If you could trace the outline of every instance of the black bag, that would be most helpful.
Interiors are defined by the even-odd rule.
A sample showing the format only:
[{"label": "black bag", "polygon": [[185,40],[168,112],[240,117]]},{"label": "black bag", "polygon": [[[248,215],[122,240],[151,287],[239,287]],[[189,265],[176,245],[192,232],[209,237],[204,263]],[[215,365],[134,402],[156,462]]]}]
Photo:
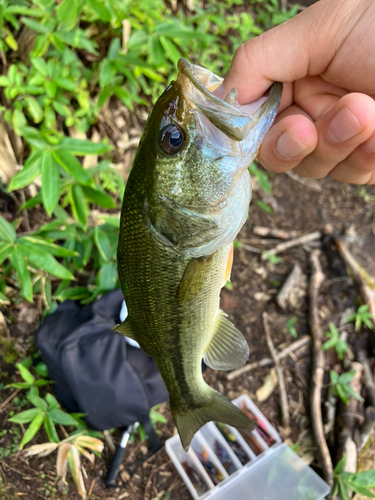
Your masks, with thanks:
[{"label": "black bag", "polygon": [[36,343],[48,368],[50,377],[55,382],[54,389],[59,400],[69,412],[81,412],[86,414],[85,420],[90,427],[97,430],[103,430],[113,428],[124,428],[137,421],[142,422],[147,421],[150,407],[169,399],[168,393],[154,360],[139,348],[129,345],[123,336],[111,330],[118,323],[123,296],[120,289],[106,294],[99,300],[83,308],[73,301],[64,301],[53,314],[49,315],[35,333]]}]

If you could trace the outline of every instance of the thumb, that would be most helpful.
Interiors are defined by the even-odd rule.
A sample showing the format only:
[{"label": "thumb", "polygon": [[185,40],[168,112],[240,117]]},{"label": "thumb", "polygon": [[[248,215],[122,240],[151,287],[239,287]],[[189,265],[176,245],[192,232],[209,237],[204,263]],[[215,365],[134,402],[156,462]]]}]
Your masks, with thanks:
[{"label": "thumb", "polygon": [[221,93],[226,93],[234,87],[238,90],[238,102],[244,104],[254,101],[262,96],[269,86],[275,81],[286,83],[295,81],[309,75],[318,75],[324,72],[334,58],[337,51],[354,25],[360,15],[358,6],[361,1],[345,0],[321,0],[294,18],[279,26],[241,45],[235,54],[228,74],[225,76]]}]

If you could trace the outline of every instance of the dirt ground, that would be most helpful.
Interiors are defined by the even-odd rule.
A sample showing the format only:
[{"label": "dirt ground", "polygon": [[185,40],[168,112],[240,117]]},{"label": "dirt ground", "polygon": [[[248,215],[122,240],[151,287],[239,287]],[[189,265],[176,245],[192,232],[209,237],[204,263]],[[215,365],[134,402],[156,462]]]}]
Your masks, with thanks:
[{"label": "dirt ground", "polygon": [[[276,264],[261,260],[260,254],[243,247],[236,248],[232,277],[232,289],[223,288],[221,304],[230,319],[246,337],[250,347],[249,363],[269,357],[260,313],[268,311],[272,337],[277,349],[281,350],[295,340],[285,328],[286,322],[293,317],[298,318],[295,327],[299,338],[309,333],[306,288],[310,274],[309,253],[314,246],[321,248],[321,262],[325,276],[319,299],[320,316],[323,330],[327,330],[329,321],[337,326],[345,310],[358,304],[358,290],[346,272],[329,238],[324,238],[307,246],[298,246],[280,254],[282,261]],[[253,225],[304,233],[323,231],[326,224],[330,223],[338,234],[348,233],[348,241],[356,259],[375,277],[375,262],[373,249],[375,244],[375,186],[363,188],[350,185],[343,185],[330,179],[310,183],[281,173],[273,179],[273,195],[267,195],[254,183],[254,200],[261,200],[273,207],[273,214],[268,214],[253,201],[248,221],[238,236],[238,240],[251,248],[265,250],[273,248],[278,241],[255,236],[252,231]],[[306,346],[283,360],[282,365],[287,387],[291,425],[290,432],[282,428],[278,387],[263,403],[257,400],[257,392],[270,372],[270,367],[253,370],[228,382],[227,374],[207,369],[205,375],[208,383],[231,399],[246,392],[288,443],[300,443],[299,453],[319,472],[310,432],[309,395],[311,380],[311,363],[310,348]],[[102,455],[93,467],[85,460],[87,476],[85,482],[91,499],[121,500],[127,498],[134,500],[151,500],[157,498],[175,500],[188,500],[190,495],[169,459],[164,448],[144,463],[140,463],[148,450],[147,442],[130,445],[123,464],[125,469],[136,460],[141,461],[131,480],[124,484],[127,474],[123,469],[116,489],[107,490],[103,482],[111,456],[106,445]],[[27,459],[20,453],[14,453],[18,427],[6,421],[10,411],[20,412],[20,402],[14,398],[8,403],[4,403],[12,390],[0,392],[0,428],[9,430],[5,435],[0,434],[0,474],[3,478],[0,490],[0,499],[42,500],[49,498],[76,500],[80,499],[70,479],[68,487],[57,481],[54,469],[55,455],[42,459]],[[9,342],[0,346],[2,355],[12,349],[22,358],[33,346],[32,334],[40,319],[37,307],[22,302],[3,312],[11,321]],[[295,263],[300,265],[304,274],[292,304],[283,312],[276,304],[276,296]],[[366,347],[369,357],[375,356],[374,343],[370,342],[369,331],[364,327],[357,335],[349,325],[349,342],[351,346],[360,341]],[[173,434],[174,428],[167,402],[159,409],[168,419],[168,424],[159,428],[163,442]],[[14,366],[0,358],[1,383],[14,381]],[[329,351],[326,356],[327,365],[333,366],[336,360]],[[42,431],[38,442],[47,441]],[[114,435],[118,441],[120,433]]]}]

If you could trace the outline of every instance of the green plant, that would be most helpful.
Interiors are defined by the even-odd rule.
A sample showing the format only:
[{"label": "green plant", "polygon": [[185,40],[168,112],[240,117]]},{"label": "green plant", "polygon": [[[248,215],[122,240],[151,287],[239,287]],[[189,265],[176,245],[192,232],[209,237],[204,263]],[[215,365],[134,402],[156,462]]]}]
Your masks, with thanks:
[{"label": "green plant", "polygon": [[70,426],[78,426],[77,421],[70,415],[62,410],[56,399],[50,393],[46,393],[45,400],[35,395],[28,395],[27,398],[35,408],[33,408],[20,413],[9,419],[9,421],[20,424],[30,423],[23,437],[18,449],[22,450],[25,445],[33,439],[43,424],[48,437],[51,443],[59,443],[59,438],[56,431],[55,424],[60,424]]},{"label": "green plant", "polygon": [[274,254],[270,254],[269,252],[265,251],[262,254],[262,256],[266,258],[270,264],[275,265],[281,262],[282,262],[282,258]]},{"label": "green plant", "polygon": [[339,359],[343,360],[348,351],[348,344],[344,341],[340,339],[340,334],[333,323],[329,323],[329,327],[330,331],[328,332],[324,332],[324,335],[330,339],[323,344],[322,349],[325,351],[331,348],[334,348],[339,358]]},{"label": "green plant", "polygon": [[[52,383],[52,381],[42,378],[36,379],[28,369],[21,363],[16,363],[16,367],[19,371],[20,375],[24,382],[18,382],[7,385],[5,388],[10,388],[10,387],[14,388],[29,389],[28,395],[33,396],[39,396],[38,387],[44,386]],[[40,367],[38,371],[42,371]]]},{"label": "green plant", "polygon": [[296,330],[295,326],[294,326],[297,320],[297,318],[295,317],[291,317],[287,322],[285,327],[285,331],[287,331],[293,338],[297,338],[298,336],[297,330]]},{"label": "green plant", "polygon": [[347,320],[348,323],[353,322],[355,323],[355,331],[359,331],[362,325],[363,324],[364,324],[370,329],[374,329],[374,325],[372,320],[374,320],[375,316],[369,312],[369,306],[367,305],[362,305],[358,308],[357,312],[352,314]]},{"label": "green plant", "polygon": [[371,490],[375,488],[375,469],[353,473],[347,472],[343,470],[346,460],[346,454],[336,466],[334,470],[334,483],[333,498],[339,493],[342,499],[343,500],[350,500],[352,491],[366,497],[375,498],[375,496]]},{"label": "green plant", "polygon": [[356,371],[352,370],[341,375],[336,372],[332,370],[330,373],[331,384],[334,396],[340,398],[347,405],[349,401],[349,397],[353,397],[362,403],[364,401],[362,397],[349,385],[351,381],[355,375]]}]

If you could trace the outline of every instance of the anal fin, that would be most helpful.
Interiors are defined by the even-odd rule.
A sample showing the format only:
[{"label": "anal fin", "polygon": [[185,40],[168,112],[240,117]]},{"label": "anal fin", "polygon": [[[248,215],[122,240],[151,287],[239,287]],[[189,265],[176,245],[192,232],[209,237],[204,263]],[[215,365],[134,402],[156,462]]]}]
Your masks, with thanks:
[{"label": "anal fin", "polygon": [[221,310],[218,315],[215,331],[206,349],[204,356],[204,362],[210,367],[217,370],[229,370],[238,368],[244,365],[248,358],[249,354],[249,347],[244,337],[234,325],[229,321],[224,313]]},{"label": "anal fin", "polygon": [[128,318],[126,318],[124,322],[115,326],[115,327],[111,329],[135,341],[137,341],[137,339],[135,335],[132,330],[130,322]]}]

